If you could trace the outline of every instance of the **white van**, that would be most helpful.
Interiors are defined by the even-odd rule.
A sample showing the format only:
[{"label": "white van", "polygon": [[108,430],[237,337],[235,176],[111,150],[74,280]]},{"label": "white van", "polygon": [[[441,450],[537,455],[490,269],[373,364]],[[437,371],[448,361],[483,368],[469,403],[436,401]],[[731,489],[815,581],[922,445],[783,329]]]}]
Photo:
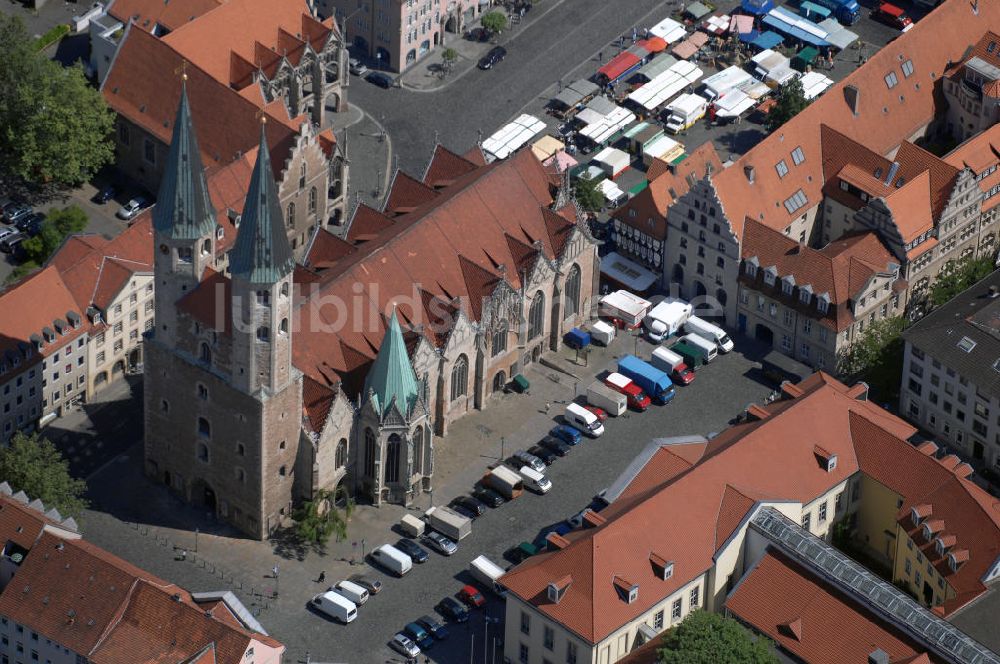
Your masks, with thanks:
[{"label": "white van", "polygon": [[527,466],[522,466],[518,471],[522,479],[524,486],[539,493],[544,494],[548,492],[552,487],[551,480],[544,475]]},{"label": "white van", "polygon": [[697,316],[690,316],[684,325],[685,331],[697,335],[715,343],[720,351],[724,353],[728,353],[733,349],[734,345],[733,341],[723,329]]},{"label": "white van", "polygon": [[367,590],[359,585],[347,580],[343,580],[329,589],[351,601],[359,607],[368,601],[369,595]]},{"label": "white van", "polygon": [[373,550],[370,554],[373,560],[386,569],[401,577],[411,570],[412,566],[412,560],[409,556],[390,544],[384,544]]},{"label": "white van", "polygon": [[603,424],[600,421],[593,413],[576,403],[569,403],[565,410],[564,417],[567,423],[592,437],[598,437],[603,434],[604,430]]},{"label": "white van", "polygon": [[705,362],[707,363],[711,361],[717,356],[718,348],[716,343],[708,340],[694,333],[688,333],[679,339],[686,342],[703,350],[705,354]]},{"label": "white van", "polygon": [[311,600],[314,607],[332,618],[346,624],[352,622],[357,616],[357,607],[353,602],[337,593],[332,591],[327,592],[317,595]]}]

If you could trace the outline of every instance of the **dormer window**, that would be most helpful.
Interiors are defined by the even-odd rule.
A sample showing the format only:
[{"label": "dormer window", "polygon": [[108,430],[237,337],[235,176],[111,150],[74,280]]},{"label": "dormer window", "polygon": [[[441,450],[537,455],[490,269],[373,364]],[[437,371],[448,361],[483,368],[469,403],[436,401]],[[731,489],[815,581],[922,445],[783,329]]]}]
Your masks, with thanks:
[{"label": "dormer window", "polygon": [[925,540],[930,541],[932,538],[933,534],[929,524],[925,523],[922,527],[922,533]]},{"label": "dormer window", "polygon": [[568,575],[556,581],[549,583],[547,587],[547,596],[550,602],[558,604],[565,595],[572,582],[572,575]]},{"label": "dormer window", "polygon": [[769,285],[773,285],[775,281],[776,277],[776,271],[774,267],[768,267],[764,272],[764,278],[765,284]]},{"label": "dormer window", "polygon": [[655,575],[661,580],[666,580],[672,577],[674,569],[674,562],[666,559],[655,553],[651,553],[649,559]]},{"label": "dormer window", "polygon": [[758,268],[758,263],[756,257],[752,257],[745,262],[745,272],[748,276],[752,278],[756,277],[757,272]]},{"label": "dormer window", "polygon": [[782,291],[784,295],[791,296],[793,291],[794,283],[794,277],[788,276],[782,279]]},{"label": "dormer window", "polygon": [[809,285],[800,288],[799,297],[800,301],[804,304],[808,305],[810,302],[812,294],[811,288]]},{"label": "dormer window", "polygon": [[638,600],[639,585],[618,576],[613,576],[613,583],[620,597],[629,604],[633,603]]},{"label": "dormer window", "polygon": [[638,598],[638,586],[634,586],[629,589],[628,600],[627,600],[629,604],[634,603]]},{"label": "dormer window", "polygon": [[827,313],[829,305],[829,301],[828,296],[824,295],[817,296],[817,310],[823,314]]}]

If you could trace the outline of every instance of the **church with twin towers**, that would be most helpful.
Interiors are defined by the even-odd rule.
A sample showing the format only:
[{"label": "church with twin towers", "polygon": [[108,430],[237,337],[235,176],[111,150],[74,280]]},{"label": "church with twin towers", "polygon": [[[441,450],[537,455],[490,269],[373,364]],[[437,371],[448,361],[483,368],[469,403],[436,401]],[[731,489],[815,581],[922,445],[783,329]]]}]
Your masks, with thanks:
[{"label": "church with twin towers", "polygon": [[[144,340],[145,471],[148,477],[252,537],[263,540],[289,521],[294,505],[323,491],[372,504],[411,504],[432,487],[436,441],[445,436],[451,422],[500,398],[510,379],[558,345],[564,333],[583,320],[597,280],[597,246],[575,204],[560,187],[560,177],[545,170],[530,151],[489,166],[478,154],[457,155],[438,145],[422,181],[397,172],[383,207],[357,206],[344,238],[318,227],[298,264],[293,256],[276,188],[265,119],[243,207],[231,225],[221,224],[209,190],[185,89],[176,112],[168,158],[153,213],[155,324]],[[334,322],[330,301],[355,302],[361,292],[365,314]],[[462,232],[457,224],[476,224],[477,233]]]}]

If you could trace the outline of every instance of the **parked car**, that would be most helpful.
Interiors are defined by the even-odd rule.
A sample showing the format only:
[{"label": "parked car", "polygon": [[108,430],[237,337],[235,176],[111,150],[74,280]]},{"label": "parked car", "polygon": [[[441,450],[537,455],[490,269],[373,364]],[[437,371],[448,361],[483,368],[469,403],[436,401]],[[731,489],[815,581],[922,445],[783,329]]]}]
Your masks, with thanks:
[{"label": "parked car", "polygon": [[566,456],[572,448],[560,439],[548,435],[538,444],[541,446],[551,451],[555,454],[561,457]]},{"label": "parked car", "polygon": [[377,594],[382,588],[382,583],[378,579],[362,575],[351,576],[349,580],[366,589],[372,595]]},{"label": "parked car", "polygon": [[117,211],[116,216],[123,220],[130,220],[134,218],[144,209],[150,204],[144,196],[138,196],[130,200]]},{"label": "parked car", "polygon": [[403,632],[413,641],[414,641],[421,650],[426,650],[433,646],[433,638],[422,626],[415,622],[411,622],[405,626]]},{"label": "parked car", "polygon": [[397,549],[410,556],[413,561],[418,564],[426,562],[429,557],[429,553],[413,541],[405,538],[399,540],[396,545]]},{"label": "parked car", "polygon": [[34,237],[40,233],[46,220],[45,215],[37,215],[37,217],[27,224],[23,232],[29,237]]},{"label": "parked car", "polygon": [[502,496],[494,490],[484,487],[478,487],[473,491],[472,495],[481,502],[493,508],[496,508],[500,506],[505,502]]},{"label": "parked car", "polygon": [[553,464],[558,457],[556,453],[539,445],[529,448],[528,452],[542,460],[543,463],[547,466]]},{"label": "parked car", "polygon": [[487,70],[491,69],[498,64],[503,61],[507,53],[506,49],[500,46],[496,46],[480,59],[478,65],[481,70]]},{"label": "parked car", "polygon": [[5,227],[0,229],[0,240],[5,239],[3,238],[19,233],[15,227]]},{"label": "parked car", "polygon": [[17,220],[14,224],[16,228],[22,231],[26,231],[27,228],[33,224],[39,225],[46,219],[46,215],[39,212],[34,212],[28,215],[23,216]]},{"label": "parked car", "polygon": [[429,531],[424,535],[424,539],[428,545],[439,553],[446,556],[450,556],[458,551],[458,547],[456,543],[449,538],[435,531]]},{"label": "parked car", "polygon": [[9,224],[16,224],[18,220],[30,215],[33,211],[30,206],[18,203],[13,204],[4,209],[4,221]]},{"label": "parked car", "polygon": [[491,36],[490,31],[482,27],[478,27],[471,30],[467,33],[467,38],[472,41],[485,42],[489,40]]},{"label": "parked car", "polygon": [[604,423],[608,418],[608,413],[603,409],[597,406],[591,405],[584,405],[584,409],[592,413],[597,418],[599,422]]},{"label": "parked car", "polygon": [[902,32],[906,32],[913,27],[912,19],[898,6],[885,2],[878,2],[871,13],[871,18],[882,23],[898,29]]},{"label": "parked car", "polygon": [[467,608],[454,598],[450,597],[444,597],[436,608],[442,615],[448,619],[458,623],[462,623],[468,621],[469,615]]},{"label": "parked car", "polygon": [[110,184],[97,191],[91,200],[95,203],[99,204],[103,204],[113,199],[117,193],[117,188],[113,185]]},{"label": "parked car", "polygon": [[552,436],[570,445],[576,445],[580,442],[582,434],[579,430],[567,425],[557,425],[548,433]]},{"label": "parked car", "polygon": [[424,615],[416,620],[416,623],[425,629],[437,640],[442,640],[448,637],[447,628],[442,624],[432,616],[428,615]]},{"label": "parked car", "polygon": [[526,541],[524,541],[507,551],[506,556],[516,564],[518,564],[528,558],[539,553],[539,549],[533,543]]},{"label": "parked car", "polygon": [[26,235],[20,232],[14,232],[14,233],[6,236],[0,243],[0,252],[9,254],[14,252],[15,250],[22,241],[26,239]]},{"label": "parked car", "polygon": [[484,596],[478,589],[471,585],[464,585],[458,594],[458,599],[465,603],[468,606],[472,608],[479,608],[485,605],[486,601]]},{"label": "parked car", "polygon": [[468,519],[475,519],[478,515],[474,513],[470,510],[462,505],[460,504],[454,503],[449,506],[453,511],[462,516]]},{"label": "parked car", "polygon": [[393,637],[389,644],[392,649],[401,654],[409,658],[418,658],[421,652],[420,648],[407,636],[401,633],[397,633]]},{"label": "parked car", "polygon": [[486,505],[481,501],[471,496],[463,495],[453,500],[453,505],[461,506],[478,516],[484,514],[486,510]]},{"label": "parked car", "polygon": [[368,73],[364,80],[384,89],[388,89],[392,87],[394,83],[393,79],[388,75],[381,72],[373,72]]},{"label": "parked car", "polygon": [[516,461],[516,468],[520,468],[522,466],[526,466],[538,472],[544,472],[545,468],[544,462],[536,456],[524,450],[520,450],[514,453],[513,457]]},{"label": "parked car", "polygon": [[368,73],[368,69],[366,65],[356,58],[349,58],[349,70],[351,74],[359,76],[363,76]]}]

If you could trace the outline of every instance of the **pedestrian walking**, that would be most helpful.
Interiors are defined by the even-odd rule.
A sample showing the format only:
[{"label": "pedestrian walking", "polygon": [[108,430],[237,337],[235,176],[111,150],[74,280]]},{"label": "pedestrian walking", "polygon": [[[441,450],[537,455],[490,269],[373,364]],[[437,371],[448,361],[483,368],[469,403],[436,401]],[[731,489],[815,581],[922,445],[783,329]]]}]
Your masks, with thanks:
[{"label": "pedestrian walking", "polygon": [[603,64],[603,50],[600,50],[598,56],[599,60],[600,61],[598,62]]},{"label": "pedestrian walking", "polygon": [[321,584],[325,582],[326,578],[325,571],[321,571],[318,578],[318,582],[321,583]]},{"label": "pedestrian walking", "polygon": [[187,553],[186,549],[182,549],[181,554],[181,561],[186,561]]},{"label": "pedestrian walking", "polygon": [[550,410],[551,406],[550,402],[546,402],[545,405],[545,414],[548,415]]}]

